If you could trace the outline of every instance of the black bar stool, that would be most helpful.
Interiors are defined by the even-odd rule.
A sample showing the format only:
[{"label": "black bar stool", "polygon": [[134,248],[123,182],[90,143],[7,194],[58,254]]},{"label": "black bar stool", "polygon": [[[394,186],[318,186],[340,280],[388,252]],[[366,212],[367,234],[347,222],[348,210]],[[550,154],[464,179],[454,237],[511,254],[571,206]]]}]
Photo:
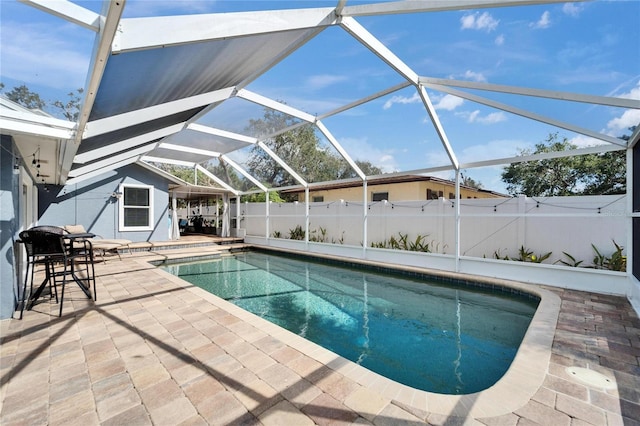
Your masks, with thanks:
[{"label": "black bar stool", "polygon": [[[62,315],[65,284],[69,275],[75,281],[87,296],[91,298],[90,289],[93,284],[95,297],[95,277],[93,263],[93,253],[90,241],[80,238],[68,239],[63,228],[50,226],[38,226],[20,233],[20,240],[25,246],[27,254],[27,269],[24,282],[20,310],[20,319],[22,319],[25,306],[28,310],[39,297],[48,283],[56,298],[56,303],[60,303],[59,315]],[[37,265],[45,265],[45,279],[34,291],[33,286],[34,273]],[[84,272],[84,278],[77,275],[76,263],[85,264],[80,272]],[[57,284],[61,277],[61,294],[58,302]],[[29,295],[27,298],[27,282],[31,281]],[[55,269],[56,265],[62,266],[62,271]],[[86,285],[82,282],[86,280]]]}]

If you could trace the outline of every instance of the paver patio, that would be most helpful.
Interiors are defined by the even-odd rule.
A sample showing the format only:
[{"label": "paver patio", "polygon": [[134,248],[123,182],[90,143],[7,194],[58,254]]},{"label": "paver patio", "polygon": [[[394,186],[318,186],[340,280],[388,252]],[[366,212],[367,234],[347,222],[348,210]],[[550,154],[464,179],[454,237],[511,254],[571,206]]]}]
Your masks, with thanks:
[{"label": "paver patio", "polygon": [[[285,331],[260,326],[201,290],[158,271],[145,261],[175,255],[216,253],[225,246],[134,253],[96,264],[98,302],[89,301],[74,284],[67,286],[62,319],[57,316],[58,304],[44,300],[25,313],[23,321],[13,319],[0,322],[1,341],[0,352],[1,401],[0,425],[175,425],[240,424],[291,425],[367,424],[384,425],[420,424],[553,425],[640,425],[640,322],[625,298],[557,289],[549,289],[561,297],[561,306],[549,364],[543,384],[524,406],[498,417],[446,416],[388,397],[375,379],[367,386],[350,377],[343,362],[329,361],[324,350],[301,351],[286,343]],[[615,382],[614,389],[606,390],[579,382],[572,378],[566,367],[588,367]]]}]

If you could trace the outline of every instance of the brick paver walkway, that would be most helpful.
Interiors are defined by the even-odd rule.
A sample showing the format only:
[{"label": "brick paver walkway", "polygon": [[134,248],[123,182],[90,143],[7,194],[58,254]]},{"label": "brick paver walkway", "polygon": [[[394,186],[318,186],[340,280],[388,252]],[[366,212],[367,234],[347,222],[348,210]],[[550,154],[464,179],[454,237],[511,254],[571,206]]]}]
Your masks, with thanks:
[{"label": "brick paver walkway", "polygon": [[[22,320],[0,321],[1,342],[0,351],[0,425],[204,425],[208,424],[321,425],[345,424],[406,425],[416,424],[557,425],[640,425],[640,322],[625,298],[551,289],[563,299],[547,374],[543,384],[527,404],[511,413],[491,418],[454,417],[419,410],[381,396],[375,387],[362,386],[314,358],[287,345],[275,334],[267,333],[202,297],[188,285],[155,272],[140,261],[152,255],[140,253],[98,264],[98,303],[92,303],[74,285],[65,300],[63,318],[57,318],[57,305],[46,301],[36,305]],[[604,374],[617,384],[612,391],[576,382],[567,371],[568,367],[586,367]]]}]

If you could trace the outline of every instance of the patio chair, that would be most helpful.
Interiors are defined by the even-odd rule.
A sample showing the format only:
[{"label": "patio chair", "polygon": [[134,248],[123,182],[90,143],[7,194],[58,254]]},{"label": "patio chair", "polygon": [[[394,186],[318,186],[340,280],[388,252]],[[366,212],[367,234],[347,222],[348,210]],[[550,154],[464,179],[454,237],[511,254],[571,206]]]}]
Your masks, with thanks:
[{"label": "patio chair", "polygon": [[[90,240],[78,240],[68,241],[63,228],[51,226],[38,226],[20,233],[20,242],[24,244],[27,254],[27,269],[22,294],[19,319],[22,319],[25,308],[29,309],[35,301],[39,298],[47,283],[55,296],[56,302],[60,304],[59,315],[62,315],[65,285],[69,276],[76,282],[87,296],[91,298],[90,289],[93,284],[94,299],[98,297],[95,288],[95,277],[93,263],[93,252]],[[33,282],[36,265],[45,265],[45,278],[34,292],[33,287]],[[59,300],[57,289],[58,279],[60,279],[61,289]],[[30,290],[27,297],[27,284],[30,280]],[[62,271],[56,270],[56,266],[62,266]],[[84,273],[84,278],[79,277],[78,272]],[[76,268],[83,264],[84,266],[81,271]],[[86,281],[86,286],[82,281]]]},{"label": "patio chair", "polygon": [[[131,240],[123,239],[106,239],[99,235],[94,235],[96,236],[90,239],[94,251],[100,254],[103,261],[106,262],[105,253],[116,253],[121,261],[119,249],[127,249],[131,255],[131,250],[129,246],[132,242]],[[67,233],[72,234],[82,234],[87,232],[83,225],[65,225],[64,228]]]}]

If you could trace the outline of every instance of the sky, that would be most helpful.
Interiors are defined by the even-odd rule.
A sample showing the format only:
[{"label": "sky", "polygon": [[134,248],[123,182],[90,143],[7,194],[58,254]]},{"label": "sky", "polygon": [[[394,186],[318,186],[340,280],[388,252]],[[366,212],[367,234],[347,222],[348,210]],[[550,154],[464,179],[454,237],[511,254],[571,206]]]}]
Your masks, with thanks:
[{"label": "sky", "polygon": [[[568,3],[356,18],[358,22],[420,76],[507,85],[593,95],[640,99],[640,0]],[[251,91],[283,102],[311,114],[320,115],[405,81],[395,72],[341,28],[331,26],[247,87]],[[16,1],[0,0],[0,80],[7,91],[24,83],[48,102],[68,99],[67,94],[85,85],[94,37],[93,32]],[[322,121],[353,158],[368,161],[387,172],[415,170],[449,164],[448,156],[415,89],[411,86]],[[556,133],[581,147],[602,143],[593,139],[437,91],[427,89],[445,133],[460,163],[515,156]],[[631,133],[626,129],[640,123],[640,111],[477,91],[470,92],[497,101],[616,137]],[[335,6],[338,1],[175,1],[127,0],[124,18],[163,15]],[[217,119],[236,132],[261,111],[253,105],[227,106],[226,119]],[[486,189],[507,192],[500,178],[501,166],[463,171]],[[102,4],[96,1],[77,1],[79,5],[99,12]],[[453,172],[434,173],[436,177],[453,178]],[[245,153],[236,154],[241,163]],[[363,3],[347,1],[347,5]]]}]

